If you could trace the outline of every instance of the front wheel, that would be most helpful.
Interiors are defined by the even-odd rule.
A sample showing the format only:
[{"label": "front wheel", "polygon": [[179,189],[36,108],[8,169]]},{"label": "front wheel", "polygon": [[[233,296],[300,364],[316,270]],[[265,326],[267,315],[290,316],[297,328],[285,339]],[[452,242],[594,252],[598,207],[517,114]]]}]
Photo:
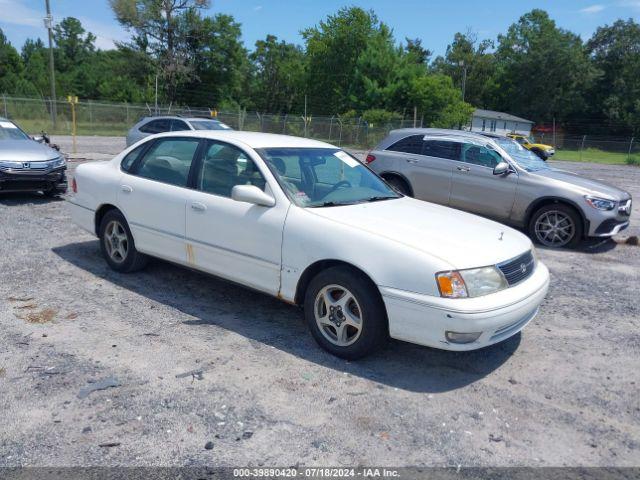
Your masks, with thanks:
[{"label": "front wheel", "polygon": [[137,251],[132,235],[127,222],[122,213],[116,210],[110,210],[105,214],[100,223],[99,232],[100,244],[102,253],[109,266],[114,270],[125,273],[133,272],[142,269],[147,264],[148,260],[147,256]]},{"label": "front wheel", "polygon": [[358,359],[382,347],[388,337],[388,328],[385,308],[377,288],[368,278],[354,269],[346,267],[333,267],[319,273],[311,282],[306,292],[304,305],[305,317],[314,338],[324,349],[339,357],[347,359]]},{"label": "front wheel", "polygon": [[582,221],[578,213],[571,207],[561,204],[544,205],[533,214],[529,224],[529,232],[534,241],[548,247],[555,248],[559,248],[567,246],[574,247],[579,243],[582,237],[583,231]]}]

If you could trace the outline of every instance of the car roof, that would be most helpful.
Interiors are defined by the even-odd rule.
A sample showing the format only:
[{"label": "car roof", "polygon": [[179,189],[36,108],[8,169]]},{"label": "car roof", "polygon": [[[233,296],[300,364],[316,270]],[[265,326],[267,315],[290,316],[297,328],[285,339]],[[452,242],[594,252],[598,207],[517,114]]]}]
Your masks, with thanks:
[{"label": "car roof", "polygon": [[162,119],[171,119],[191,121],[203,121],[201,120],[211,121],[219,123],[223,123],[219,119],[202,116],[198,117],[199,116],[193,116],[187,117],[179,115],[150,115],[142,118],[142,121]]},{"label": "car roof", "polygon": [[243,144],[254,149],[267,148],[338,148],[336,146],[316,140],[300,137],[285,135],[255,132],[226,130],[197,130],[193,131],[167,132],[155,135],[155,137],[174,136],[189,136],[223,141],[232,140]]},{"label": "car roof", "polygon": [[398,129],[390,131],[388,135],[376,146],[375,150],[384,150],[403,138],[414,135],[428,135],[464,138],[487,139],[487,137],[478,132],[473,132],[464,130],[429,128],[406,128],[404,129]]}]

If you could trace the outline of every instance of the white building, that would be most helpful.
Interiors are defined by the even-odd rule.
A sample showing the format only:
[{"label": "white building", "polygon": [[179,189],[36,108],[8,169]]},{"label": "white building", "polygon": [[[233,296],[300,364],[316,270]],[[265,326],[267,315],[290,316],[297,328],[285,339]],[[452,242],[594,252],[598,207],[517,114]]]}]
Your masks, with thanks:
[{"label": "white building", "polygon": [[515,133],[529,136],[534,122],[506,113],[480,109],[476,109],[472,116],[470,131],[481,131],[492,132],[500,134]]}]

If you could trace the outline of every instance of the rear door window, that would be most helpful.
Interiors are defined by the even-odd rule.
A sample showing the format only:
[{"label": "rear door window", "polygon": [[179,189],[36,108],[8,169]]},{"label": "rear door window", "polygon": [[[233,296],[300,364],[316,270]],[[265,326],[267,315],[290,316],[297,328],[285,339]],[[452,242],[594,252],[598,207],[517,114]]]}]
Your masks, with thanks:
[{"label": "rear door window", "polygon": [[411,135],[413,136],[406,137],[400,140],[386,149],[392,151],[404,153],[415,154],[421,154],[423,146],[423,139],[424,135]]},{"label": "rear door window", "polygon": [[460,143],[456,142],[439,140],[425,140],[423,148],[423,154],[429,156],[446,159],[455,160],[460,160]]},{"label": "rear door window", "polygon": [[186,187],[193,158],[199,144],[199,139],[181,138],[164,138],[155,142],[144,155],[135,172],[138,176],[165,183],[182,187]]},{"label": "rear door window", "polygon": [[139,128],[140,131],[145,133],[154,134],[170,131],[170,119],[158,119],[157,120],[153,120],[145,124]]},{"label": "rear door window", "polygon": [[172,120],[171,121],[171,131],[184,131],[191,130],[185,121],[174,119]]}]

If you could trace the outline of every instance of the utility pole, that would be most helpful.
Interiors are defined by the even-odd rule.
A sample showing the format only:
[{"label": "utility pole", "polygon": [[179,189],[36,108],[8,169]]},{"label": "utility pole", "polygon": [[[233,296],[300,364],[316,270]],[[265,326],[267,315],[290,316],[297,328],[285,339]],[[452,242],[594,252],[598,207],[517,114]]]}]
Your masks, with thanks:
[{"label": "utility pole", "polygon": [[417,124],[417,106],[414,106],[413,113],[413,128],[416,128]]},{"label": "utility pole", "polygon": [[155,115],[158,115],[158,76],[156,73],[155,80]]},{"label": "utility pole", "polygon": [[49,0],[45,0],[46,8],[46,16],[44,20],[44,24],[48,31],[49,53],[50,80],[51,94],[51,109],[52,127],[54,130],[56,126],[57,112],[56,102],[55,79],[54,59],[53,50],[53,36],[52,32],[53,24],[53,18],[51,13]]},{"label": "utility pole", "polygon": [[467,71],[467,67],[465,64],[464,60],[460,60],[459,62],[459,66],[462,67],[463,71],[462,86],[462,100],[464,103],[465,99],[466,83]]},{"label": "utility pole", "polygon": [[304,137],[307,137],[307,94],[305,94],[304,101]]}]

